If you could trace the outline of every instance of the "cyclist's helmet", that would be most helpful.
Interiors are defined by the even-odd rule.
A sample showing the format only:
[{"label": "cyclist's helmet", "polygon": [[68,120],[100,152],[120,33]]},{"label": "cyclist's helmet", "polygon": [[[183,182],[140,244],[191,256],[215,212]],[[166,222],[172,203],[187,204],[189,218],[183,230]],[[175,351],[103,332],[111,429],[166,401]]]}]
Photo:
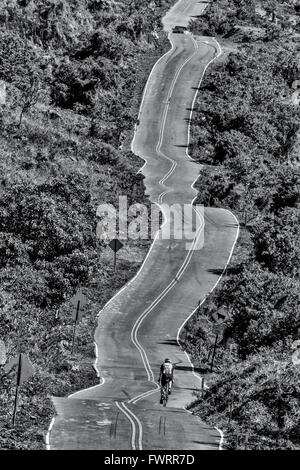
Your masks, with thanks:
[{"label": "cyclist's helmet", "polygon": [[170,359],[166,358],[164,362],[169,362],[170,363],[171,362]]}]

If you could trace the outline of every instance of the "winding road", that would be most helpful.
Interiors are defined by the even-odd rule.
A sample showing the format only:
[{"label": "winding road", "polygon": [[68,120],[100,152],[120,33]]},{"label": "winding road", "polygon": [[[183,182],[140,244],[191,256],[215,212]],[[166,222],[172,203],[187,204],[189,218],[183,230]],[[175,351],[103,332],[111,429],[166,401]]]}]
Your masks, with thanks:
[{"label": "winding road", "polygon": [[[202,450],[222,448],[222,432],[205,424],[197,417],[186,411],[186,406],[193,400],[200,385],[200,377],[196,374],[188,356],[179,346],[180,332],[188,318],[192,315],[200,299],[202,303],[219,282],[231,257],[239,232],[239,226],[235,216],[225,209],[195,209],[195,218],[186,221],[195,232],[187,250],[187,241],[178,239],[176,229],[172,222],[171,239],[161,239],[158,233],[139,272],[100,312],[95,337],[97,355],[95,366],[101,379],[99,385],[76,393],[67,398],[53,398],[57,414],[51,423],[47,437],[48,449],[89,449],[122,450],[163,449]],[[146,191],[151,201],[162,208],[165,224],[174,221],[178,214],[165,212],[164,205],[180,207],[192,205],[197,193],[192,184],[198,179],[200,167],[187,154],[190,120],[197,92],[206,68],[221,52],[220,45],[212,38],[194,37],[190,34],[172,34],[172,26],[187,25],[190,17],[200,15],[207,4],[194,0],[180,0],[163,19],[164,28],[168,32],[172,47],[154,66],[146,86],[140,110],[139,121],[132,144],[132,150],[146,162],[141,170],[145,177]],[[165,409],[159,403],[159,389],[156,382],[161,361],[168,356],[176,365],[174,390]]]}]

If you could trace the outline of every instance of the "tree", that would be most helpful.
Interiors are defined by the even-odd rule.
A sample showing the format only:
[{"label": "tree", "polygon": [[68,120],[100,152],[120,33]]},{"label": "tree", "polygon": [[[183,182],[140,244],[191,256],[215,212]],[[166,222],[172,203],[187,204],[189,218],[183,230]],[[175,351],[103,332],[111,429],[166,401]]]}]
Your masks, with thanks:
[{"label": "tree", "polygon": [[294,277],[298,277],[299,273],[298,269],[300,261],[300,252],[299,245],[296,243],[299,223],[299,215],[297,210],[291,208],[287,208],[281,211],[280,217],[271,215],[265,217],[263,221],[259,221],[253,228],[253,239],[256,259],[273,272],[277,272],[278,270],[288,276]]}]

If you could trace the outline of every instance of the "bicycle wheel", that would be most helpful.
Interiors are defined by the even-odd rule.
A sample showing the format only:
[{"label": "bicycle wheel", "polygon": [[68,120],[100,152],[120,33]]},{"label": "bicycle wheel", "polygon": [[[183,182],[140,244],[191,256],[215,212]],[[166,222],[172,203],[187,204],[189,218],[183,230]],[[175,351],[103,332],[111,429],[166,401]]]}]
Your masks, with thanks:
[{"label": "bicycle wheel", "polygon": [[168,399],[168,389],[167,384],[165,387],[164,385],[163,392],[163,406],[165,407],[167,403]]},{"label": "bicycle wheel", "polygon": [[160,404],[163,404],[164,402],[164,391],[163,387],[161,387],[160,400]]}]

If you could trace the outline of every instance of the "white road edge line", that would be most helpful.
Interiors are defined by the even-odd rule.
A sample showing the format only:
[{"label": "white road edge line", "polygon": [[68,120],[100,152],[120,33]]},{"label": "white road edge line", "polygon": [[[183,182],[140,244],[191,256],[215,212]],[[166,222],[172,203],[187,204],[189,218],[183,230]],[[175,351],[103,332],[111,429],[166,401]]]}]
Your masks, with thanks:
[{"label": "white road edge line", "polygon": [[219,450],[221,451],[223,450],[224,436],[223,432],[217,427],[214,428],[219,432],[221,437],[219,445]]},{"label": "white road edge line", "polygon": [[127,417],[130,422],[132,427],[132,431],[131,442],[132,450],[136,450],[136,427],[135,423],[125,409],[123,409],[122,405],[121,407],[122,403],[121,404],[116,401],[115,402],[115,403],[119,410]]},{"label": "white road edge line", "polygon": [[156,384],[157,388],[153,390],[146,392],[134,398],[127,402],[134,404],[141,400],[142,398],[146,398],[151,395],[160,391],[160,388],[158,384]]},{"label": "white road edge line", "polygon": [[123,401],[122,404],[123,406],[131,416],[135,419],[138,425],[139,430],[138,441],[139,450],[143,450],[142,443],[143,435],[143,431],[142,424],[138,417],[128,408],[127,407]]},{"label": "white road edge line", "polygon": [[46,450],[50,450],[51,449],[50,444],[50,434],[53,427],[55,421],[55,417],[53,417],[50,423],[50,425],[48,429],[48,431],[45,438],[46,448]]}]

